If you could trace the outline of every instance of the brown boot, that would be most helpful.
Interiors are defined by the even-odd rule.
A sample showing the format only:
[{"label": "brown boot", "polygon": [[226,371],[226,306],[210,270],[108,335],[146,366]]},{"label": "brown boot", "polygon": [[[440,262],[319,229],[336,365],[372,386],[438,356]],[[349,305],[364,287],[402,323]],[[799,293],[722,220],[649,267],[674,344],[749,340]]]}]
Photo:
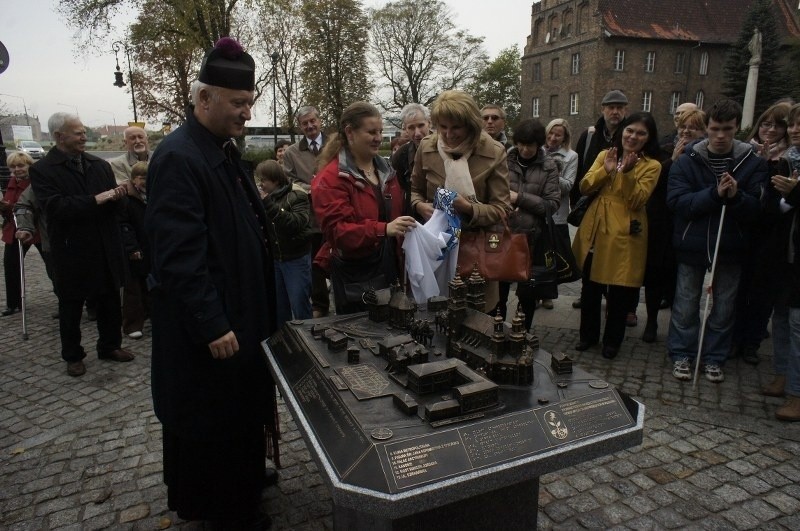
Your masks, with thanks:
[{"label": "brown boot", "polygon": [[786,375],[776,375],[774,379],[770,384],[763,388],[761,394],[765,396],[774,397],[784,397],[785,393]]},{"label": "brown boot", "polygon": [[793,422],[800,421],[800,396],[787,395],[787,401],[780,407],[776,411],[775,415],[778,420],[788,421]]}]

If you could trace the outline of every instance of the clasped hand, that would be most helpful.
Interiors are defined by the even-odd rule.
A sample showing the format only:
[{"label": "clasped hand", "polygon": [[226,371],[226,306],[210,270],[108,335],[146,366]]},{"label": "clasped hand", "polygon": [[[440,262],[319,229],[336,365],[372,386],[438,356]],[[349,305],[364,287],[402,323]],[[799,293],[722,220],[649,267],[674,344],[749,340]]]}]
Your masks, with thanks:
[{"label": "clasped hand", "polygon": [[717,192],[720,198],[733,198],[736,194],[738,190],[738,183],[729,172],[724,173],[719,182],[717,188]]},{"label": "clasped hand", "polygon": [[97,204],[100,205],[105,203],[109,201],[116,201],[128,194],[125,185],[120,185],[115,188],[102,192],[94,196]]},{"label": "clasped hand", "polygon": [[607,174],[611,174],[615,169],[622,173],[625,173],[629,171],[635,166],[639,159],[638,154],[631,152],[624,156],[621,161],[619,160],[617,147],[613,147],[609,149],[604,162],[604,168]]}]

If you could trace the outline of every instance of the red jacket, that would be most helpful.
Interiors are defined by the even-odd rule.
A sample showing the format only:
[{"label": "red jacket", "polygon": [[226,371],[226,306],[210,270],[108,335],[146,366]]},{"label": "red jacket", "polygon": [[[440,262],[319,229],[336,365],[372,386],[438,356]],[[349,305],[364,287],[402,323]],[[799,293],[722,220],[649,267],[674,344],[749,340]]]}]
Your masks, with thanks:
[{"label": "red jacket", "polygon": [[[4,221],[2,232],[2,241],[7,244],[12,244],[15,240],[16,225],[15,225],[12,214],[14,205],[16,204],[20,196],[30,184],[30,179],[18,179],[12,175],[9,181],[6,191],[3,198],[8,204],[7,208],[3,210],[2,214]],[[37,232],[32,243],[39,243],[40,240]]]},{"label": "red jacket", "polygon": [[311,185],[312,204],[325,241],[314,259],[315,264],[327,272],[331,252],[337,252],[342,258],[353,259],[368,256],[379,249],[385,239],[387,222],[403,214],[403,191],[395,175],[383,158],[375,157],[375,164],[383,184],[383,196],[390,198],[385,221],[379,221],[379,202],[385,199],[376,197],[373,186],[359,174],[346,151],[342,150],[337,158],[332,159],[313,179]]}]

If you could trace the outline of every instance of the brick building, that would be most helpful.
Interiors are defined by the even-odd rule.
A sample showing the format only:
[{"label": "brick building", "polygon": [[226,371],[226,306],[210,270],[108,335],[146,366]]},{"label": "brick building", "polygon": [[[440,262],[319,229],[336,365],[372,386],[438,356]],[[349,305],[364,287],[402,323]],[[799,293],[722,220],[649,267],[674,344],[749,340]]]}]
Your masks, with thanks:
[{"label": "brick building", "polygon": [[[531,30],[522,59],[522,117],[538,117],[544,123],[556,117],[568,119],[576,135],[597,120],[602,96],[611,89],[620,89],[629,97],[629,111],[647,111],[653,114],[661,131],[666,132],[672,128],[672,115],[677,104],[689,101],[704,107],[722,96],[723,70],[728,47],[735,42],[752,2],[748,0],[554,0],[542,0],[532,5]],[[774,0],[773,5],[778,30],[785,42],[792,37],[800,37],[796,0]]]}]

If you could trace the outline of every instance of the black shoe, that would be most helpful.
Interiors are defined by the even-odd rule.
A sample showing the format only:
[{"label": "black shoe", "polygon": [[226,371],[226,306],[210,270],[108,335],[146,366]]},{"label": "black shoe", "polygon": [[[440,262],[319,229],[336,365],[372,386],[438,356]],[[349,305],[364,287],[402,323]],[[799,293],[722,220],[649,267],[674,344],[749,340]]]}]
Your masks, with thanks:
[{"label": "black shoe", "polygon": [[666,309],[671,307],[671,302],[666,299],[662,299],[660,302],[659,307],[659,309]]},{"label": "black shoe", "polygon": [[617,355],[619,351],[619,347],[604,346],[602,350],[602,357],[606,359],[614,359]]},{"label": "black shoe", "polygon": [[657,334],[657,326],[655,322],[648,320],[644,331],[641,338],[643,342],[650,343],[655,342]]},{"label": "black shoe", "polygon": [[268,486],[273,486],[277,484],[279,480],[279,474],[276,469],[271,467],[267,467],[265,475],[265,486],[270,487]]},{"label": "black shoe", "polygon": [[760,360],[758,354],[758,349],[756,346],[748,345],[742,345],[739,350],[739,354],[742,358],[745,363],[749,364],[754,366],[758,364]]},{"label": "black shoe", "polygon": [[579,298],[572,302],[572,307],[576,309],[580,309],[581,307],[581,299]]},{"label": "black shoe", "polygon": [[575,350],[582,351],[588,350],[590,348],[596,344],[598,342],[579,341],[579,343],[575,346]]},{"label": "black shoe", "polygon": [[7,308],[1,312],[0,313],[1,316],[7,316],[11,315],[20,311],[20,308],[16,307],[18,308]]}]

